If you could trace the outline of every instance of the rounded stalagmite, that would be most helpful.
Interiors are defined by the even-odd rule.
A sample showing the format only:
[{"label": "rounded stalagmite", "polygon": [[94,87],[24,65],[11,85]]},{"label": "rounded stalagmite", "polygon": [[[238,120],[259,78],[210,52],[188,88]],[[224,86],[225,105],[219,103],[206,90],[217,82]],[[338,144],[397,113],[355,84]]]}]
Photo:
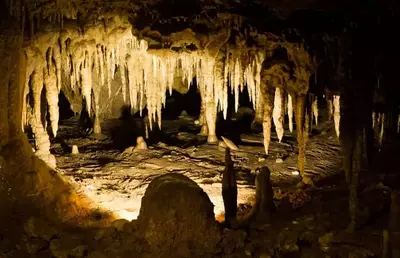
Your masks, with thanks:
[{"label": "rounded stalagmite", "polygon": [[138,218],[138,228],[141,236],[143,236],[150,247],[150,251],[159,257],[171,257],[178,254],[182,257],[198,257],[203,256],[207,257],[215,252],[216,247],[221,238],[221,232],[218,223],[215,219],[213,205],[208,196],[196,183],[187,177],[181,174],[169,173],[156,178],[150,183],[142,200],[140,212]]}]

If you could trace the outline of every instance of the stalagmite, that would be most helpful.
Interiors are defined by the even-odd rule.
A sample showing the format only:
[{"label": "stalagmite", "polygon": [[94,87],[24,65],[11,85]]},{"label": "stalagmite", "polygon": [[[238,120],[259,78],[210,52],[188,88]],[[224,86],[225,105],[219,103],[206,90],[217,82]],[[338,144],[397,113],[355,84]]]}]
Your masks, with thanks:
[{"label": "stalagmite", "polygon": [[318,118],[319,114],[318,107],[318,100],[316,96],[312,104],[312,111],[316,127],[317,125],[318,127]]},{"label": "stalagmite", "polygon": [[289,123],[289,128],[290,132],[293,132],[293,105],[292,98],[290,94],[288,94],[288,110],[287,108]]},{"label": "stalagmite", "polygon": [[142,136],[138,136],[140,137],[137,137],[135,149],[134,147],[134,151],[145,150],[147,150],[147,145],[143,137]]},{"label": "stalagmite", "polygon": [[275,129],[280,143],[282,139],[284,134],[283,121],[284,123],[284,104],[283,106],[284,100],[284,95],[281,89],[280,88],[276,88],[275,92],[274,101],[273,116],[273,120],[275,127]]},{"label": "stalagmite", "polygon": [[337,137],[341,136],[340,135],[340,100],[340,96],[336,95],[334,95],[333,98],[334,115],[334,119],[335,129]]},{"label": "stalagmite", "polygon": [[273,110],[274,94],[274,92],[270,89],[264,93],[263,108],[263,131],[264,145],[265,153],[268,154],[269,147],[271,136],[271,128],[272,120],[271,122]]},{"label": "stalagmite", "polygon": [[222,185],[222,194],[224,202],[225,214],[225,222],[227,226],[232,227],[236,225],[237,203],[237,198],[238,192],[236,178],[236,173],[234,169],[234,166],[232,161],[230,152],[230,148],[225,148],[225,161],[226,165],[223,172]]}]

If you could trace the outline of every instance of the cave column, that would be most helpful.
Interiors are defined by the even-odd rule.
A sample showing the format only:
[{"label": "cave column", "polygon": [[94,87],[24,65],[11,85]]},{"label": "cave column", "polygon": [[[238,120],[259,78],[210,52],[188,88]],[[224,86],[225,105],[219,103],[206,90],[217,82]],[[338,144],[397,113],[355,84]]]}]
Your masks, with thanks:
[{"label": "cave column", "polygon": [[208,136],[207,141],[209,144],[213,144],[218,142],[218,139],[216,135],[216,128],[217,112],[217,108],[215,103],[215,99],[213,94],[212,87],[207,87],[212,89],[210,89],[206,89],[205,100],[205,116],[208,132]]},{"label": "cave column", "polygon": [[308,138],[309,119],[309,115],[306,111],[306,95],[302,94],[295,97],[295,113],[296,127],[298,147],[298,168],[304,182],[305,175],[306,145]]},{"label": "cave column", "polygon": [[268,156],[269,151],[269,147],[271,138],[271,134],[272,118],[274,102],[275,94],[275,88],[269,87],[265,84],[262,87],[267,90],[262,94],[263,100],[262,104],[263,106],[263,120],[262,124],[263,128],[263,134],[264,142],[263,140],[265,152]]},{"label": "cave column", "polygon": [[329,89],[325,88],[325,96],[326,106],[328,114],[328,121],[331,121],[333,119],[334,113],[333,99],[333,95],[331,91]]},{"label": "cave column", "polygon": [[97,135],[99,135],[102,133],[100,115],[100,103],[99,97],[100,99],[100,85],[96,82],[94,85],[92,95],[92,102],[94,105],[94,110],[93,133]]},{"label": "cave column", "polygon": [[56,162],[54,156],[50,152],[50,142],[49,137],[47,133],[43,119],[43,107],[47,103],[42,101],[42,91],[44,86],[43,81],[43,69],[39,66],[34,72],[32,76],[32,89],[34,104],[32,108],[32,113],[29,119],[29,123],[31,126],[35,137],[36,155],[48,164],[52,168],[56,168]]},{"label": "cave column", "polygon": [[205,90],[200,87],[199,92],[200,90],[201,102],[201,107],[200,112],[199,123],[201,126],[201,130],[199,134],[199,135],[204,136],[208,136],[208,130],[206,116],[206,112],[207,106],[206,108],[206,103],[205,98],[206,100],[206,95]]}]

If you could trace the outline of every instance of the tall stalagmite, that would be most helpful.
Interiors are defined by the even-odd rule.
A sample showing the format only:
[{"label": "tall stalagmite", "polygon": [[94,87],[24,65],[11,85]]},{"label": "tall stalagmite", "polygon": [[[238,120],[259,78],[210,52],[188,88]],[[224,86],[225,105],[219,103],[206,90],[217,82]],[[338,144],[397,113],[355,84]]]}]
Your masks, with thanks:
[{"label": "tall stalagmite", "polygon": [[312,104],[312,110],[314,121],[316,126],[318,126],[318,118],[319,114],[318,107],[318,99],[316,96]]}]

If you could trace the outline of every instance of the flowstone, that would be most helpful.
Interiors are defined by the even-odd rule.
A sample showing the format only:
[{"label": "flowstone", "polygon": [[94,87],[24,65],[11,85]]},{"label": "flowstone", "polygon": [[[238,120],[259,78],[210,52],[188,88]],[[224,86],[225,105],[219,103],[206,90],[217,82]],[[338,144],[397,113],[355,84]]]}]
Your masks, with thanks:
[{"label": "flowstone", "polygon": [[149,245],[152,253],[156,253],[161,257],[165,257],[178,254],[181,257],[207,257],[214,253],[222,234],[214,215],[213,209],[213,205],[205,192],[193,181],[187,177],[180,174],[170,173],[156,178],[150,183],[142,200],[141,207],[138,219],[139,230]]}]

